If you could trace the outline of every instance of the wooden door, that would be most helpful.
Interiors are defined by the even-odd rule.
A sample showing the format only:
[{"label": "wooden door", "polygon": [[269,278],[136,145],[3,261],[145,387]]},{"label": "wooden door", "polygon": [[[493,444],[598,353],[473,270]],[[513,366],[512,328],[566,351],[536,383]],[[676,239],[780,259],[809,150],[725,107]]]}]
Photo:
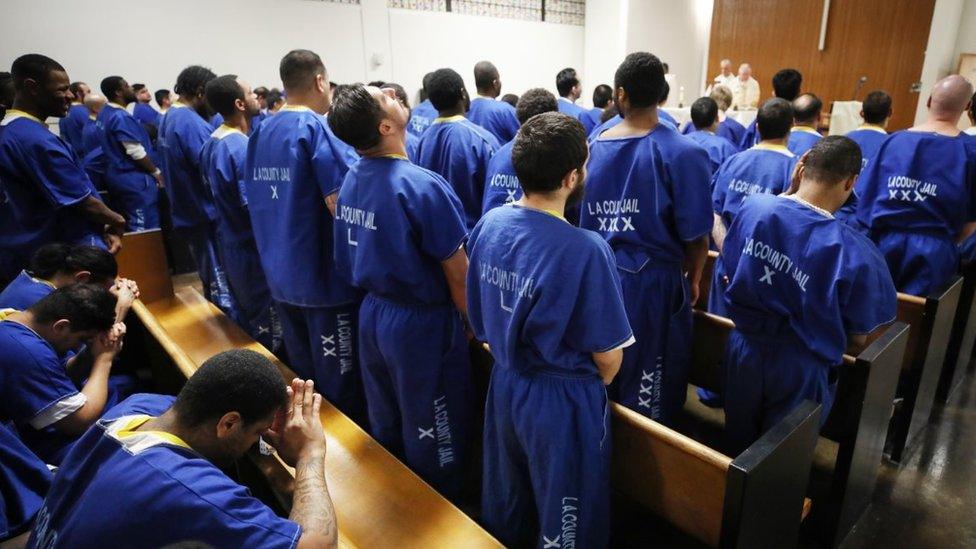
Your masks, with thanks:
[{"label": "wooden door", "polygon": [[717,72],[720,59],[731,58],[735,69],[742,62],[749,62],[762,89],[763,100],[773,96],[771,77],[780,68],[793,67],[803,74],[803,90],[817,94],[824,102],[826,112],[832,101],[852,100],[859,77],[864,76],[868,79],[855,98],[861,100],[872,90],[881,89],[892,95],[894,114],[888,129],[902,129],[912,125],[919,94],[911,91],[912,85],[920,80],[935,0],[831,0],[825,48],[819,52],[818,45],[824,0],[715,0],[709,51],[709,81]]}]

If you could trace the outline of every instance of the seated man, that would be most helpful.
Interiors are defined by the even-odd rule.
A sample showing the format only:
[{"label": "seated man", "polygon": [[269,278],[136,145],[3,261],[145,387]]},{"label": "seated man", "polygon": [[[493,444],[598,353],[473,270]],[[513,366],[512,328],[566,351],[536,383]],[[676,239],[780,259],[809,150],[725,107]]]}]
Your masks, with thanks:
[{"label": "seated man", "polygon": [[[729,89],[721,84],[712,88],[708,96],[716,102],[718,107],[718,116],[719,124],[715,134],[728,140],[737,150],[741,150],[740,145],[747,129],[736,120],[725,115],[732,101],[732,95]],[[688,134],[692,132],[696,129],[693,123],[690,121],[683,126],[681,130],[683,134]]]},{"label": "seated man", "polygon": [[788,147],[795,155],[800,156],[815,145],[823,137],[817,129],[822,109],[822,101],[813,94],[807,93],[798,97],[793,103],[794,117],[795,121],[789,137]]},{"label": "seated man", "polygon": [[[886,128],[892,113],[891,104],[891,97],[883,91],[873,91],[867,95],[863,104],[861,113],[864,123],[855,130],[849,132],[845,135],[859,145],[862,153],[862,171],[877,154],[883,142],[888,136]],[[856,193],[852,193],[847,202],[834,216],[857,227],[856,216],[857,203]]]},{"label": "seated man", "polygon": [[468,95],[461,76],[451,69],[439,69],[427,80],[427,88],[432,103],[438,111],[438,116],[424,133],[417,148],[417,164],[439,174],[449,182],[460,199],[465,213],[468,230],[472,229],[480,218],[481,214],[488,162],[500,145],[492,134],[464,118],[468,103]]},{"label": "seated man", "polygon": [[[410,112],[398,102],[393,89],[354,85],[338,95],[330,111],[329,124],[336,136],[354,147],[362,157],[346,174],[338,197],[334,239],[336,269],[354,285],[368,292],[359,311],[360,355],[371,434],[446,497],[458,502],[465,485],[465,472],[470,459],[474,410],[471,371],[463,320],[466,309],[464,284],[468,261],[463,245],[468,233],[460,201],[444,178],[413,164],[405,157],[406,131]],[[437,437],[418,437],[418,432],[437,426]]]},{"label": "seated man", "polygon": [[[726,232],[733,222],[743,201],[747,196],[758,193],[779,194],[788,189],[795,163],[797,159],[786,147],[786,140],[792,123],[793,115],[790,103],[778,98],[767,101],[757,113],[758,129],[761,140],[758,144],[733,156],[718,170],[712,181],[712,198],[713,220],[712,239],[718,251],[722,252]],[[708,306],[709,312],[727,317],[722,296],[724,291],[724,274],[719,263],[715,264]]]},{"label": "seated man", "polygon": [[[512,162],[512,150],[514,143],[514,139],[504,145],[493,155],[488,167],[483,205],[483,215],[493,208],[516,201],[522,197],[522,190]],[[558,108],[557,100],[549,91],[542,88],[534,88],[524,93],[516,108],[516,114],[521,125],[536,115],[546,112],[556,112]],[[576,210],[576,221],[578,221],[578,208]]]},{"label": "seated man", "polygon": [[961,76],[954,75],[943,79],[935,85],[928,102],[928,116],[925,122],[908,130],[894,133],[883,142],[874,160],[868,164],[857,185],[857,222],[864,226],[884,256],[899,291],[923,297],[944,285],[958,269],[959,259],[956,243],[965,240],[976,228],[976,141],[961,133],[956,124],[969,105],[974,87]]},{"label": "seated man", "polygon": [[862,165],[858,146],[846,137],[832,136],[820,141],[799,161],[790,189],[785,195],[756,194],[744,200],[729,231],[719,260],[730,281],[723,299],[736,326],[730,336],[725,357],[725,398],[726,428],[731,444],[729,455],[737,455],[807,398],[822,405],[821,422],[827,420],[836,388],[828,383],[830,369],[840,364],[845,350],[863,346],[866,334],[895,318],[897,302],[894,286],[880,254],[870,241],[831,215],[847,200]]},{"label": "seated man", "polygon": [[27,448],[13,430],[0,422],[0,489],[0,546],[22,547],[26,542],[35,517],[42,505],[53,478],[52,473],[43,461]]},{"label": "seated man", "polygon": [[[108,378],[115,357],[121,348],[125,325],[115,321],[116,298],[103,288],[89,284],[75,284],[52,292],[25,311],[9,313],[0,324],[0,422],[12,421],[23,440],[45,462],[58,465],[77,438],[102,415],[105,409],[108,393]],[[89,375],[80,392],[70,377],[64,361],[65,354],[87,342],[93,359]]]},{"label": "seated man", "polygon": [[727,158],[737,153],[738,149],[728,140],[716,134],[719,126],[718,105],[712,98],[703,97],[696,100],[691,107],[691,115],[693,126],[697,129],[687,136],[705,149],[709,157],[710,170],[713,175]]},{"label": "seated man", "polygon": [[501,92],[502,86],[497,68],[491,62],[483,61],[475,64],[474,73],[478,96],[472,100],[466,117],[472,122],[480,126],[495,136],[499,143],[506,143],[514,139],[519,127],[519,123],[515,115],[515,109],[506,103],[497,99]]},{"label": "seated man", "polygon": [[471,265],[467,279],[469,314],[475,337],[489,343],[494,361],[485,413],[482,518],[487,529],[508,547],[532,547],[569,545],[571,532],[577,547],[604,547],[608,544],[610,489],[610,429],[605,386],[613,380],[622,362],[622,349],[635,341],[627,319],[612,251],[598,234],[571,226],[559,213],[582,196],[587,150],[583,126],[575,119],[559,113],[544,113],[531,118],[521,127],[512,150],[513,162],[525,195],[515,204],[491,210],[479,223],[470,237]]},{"label": "seated man", "polygon": [[[232,350],[211,357],[189,378],[177,397],[145,394],[135,395],[114,408],[80,439],[61,467],[35,523],[28,547],[93,547],[119,545],[148,547],[179,546],[226,547],[336,547],[337,524],[325,477],[326,442],[319,414],[322,397],[314,391],[313,382],[295,379],[287,389],[277,368],[261,355],[249,350]],[[295,490],[289,519],[281,518],[221,470],[240,458],[262,438],[276,448],[283,461],[295,469]]]}]

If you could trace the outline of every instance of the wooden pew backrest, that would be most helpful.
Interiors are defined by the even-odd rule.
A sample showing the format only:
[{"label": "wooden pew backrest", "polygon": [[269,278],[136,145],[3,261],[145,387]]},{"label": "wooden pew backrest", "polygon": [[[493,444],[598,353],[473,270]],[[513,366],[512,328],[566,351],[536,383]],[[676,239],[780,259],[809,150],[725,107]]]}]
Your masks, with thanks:
[{"label": "wooden pew backrest", "polygon": [[123,247],[116,257],[119,268],[119,276],[133,280],[138,284],[142,302],[150,302],[173,296],[174,290],[160,228],[141,232],[126,233],[123,240]]}]

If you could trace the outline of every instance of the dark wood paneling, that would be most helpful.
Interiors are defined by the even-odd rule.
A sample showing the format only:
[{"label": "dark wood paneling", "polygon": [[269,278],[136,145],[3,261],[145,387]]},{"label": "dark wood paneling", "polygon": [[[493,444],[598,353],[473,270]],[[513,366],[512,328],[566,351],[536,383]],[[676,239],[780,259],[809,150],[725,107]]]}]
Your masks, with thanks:
[{"label": "dark wood paneling", "polygon": [[803,90],[819,95],[828,110],[831,100],[851,100],[858,78],[863,75],[869,79],[857,97],[861,100],[870,90],[883,89],[893,97],[894,115],[889,129],[901,129],[912,125],[919,94],[910,92],[911,84],[920,80],[935,0],[832,0],[825,48],[822,52],[817,49],[824,0],[715,0],[709,51],[709,80],[717,71],[719,60],[729,57],[736,68],[740,62],[749,62],[753,68],[753,75],[760,83],[764,100],[772,96],[771,77],[780,68],[794,67],[804,76]]}]

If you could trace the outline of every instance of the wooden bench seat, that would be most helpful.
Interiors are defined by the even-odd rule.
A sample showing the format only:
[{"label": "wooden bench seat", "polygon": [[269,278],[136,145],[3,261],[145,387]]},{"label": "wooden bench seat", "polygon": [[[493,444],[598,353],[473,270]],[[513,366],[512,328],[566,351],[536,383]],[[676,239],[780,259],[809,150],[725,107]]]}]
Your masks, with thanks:
[{"label": "wooden bench seat", "polygon": [[969,369],[976,345],[976,262],[964,266],[962,271],[963,283],[949,341],[943,366],[939,379],[936,396],[937,402],[944,404],[955,389],[961,385],[963,377]]},{"label": "wooden bench seat", "polygon": [[[346,547],[500,547],[499,543],[460,510],[440,495],[376,442],[362,429],[327,402],[323,402],[321,417],[328,443],[326,475],[338,518],[341,546]],[[238,348],[249,348],[265,355],[278,366],[287,381],[295,377],[294,373],[190,286],[172,290],[159,231],[126,234],[119,262],[121,275],[135,279],[140,285],[142,297],[132,309],[140,325],[133,332],[148,334],[150,346],[157,345],[182,376],[189,377],[208,358],[221,351]],[[280,491],[288,492],[294,473],[276,458],[255,458],[257,466],[269,477],[269,482]],[[287,509],[290,493],[280,494]],[[151,366],[155,372],[169,364]],[[149,359],[161,353],[148,352]]]}]

